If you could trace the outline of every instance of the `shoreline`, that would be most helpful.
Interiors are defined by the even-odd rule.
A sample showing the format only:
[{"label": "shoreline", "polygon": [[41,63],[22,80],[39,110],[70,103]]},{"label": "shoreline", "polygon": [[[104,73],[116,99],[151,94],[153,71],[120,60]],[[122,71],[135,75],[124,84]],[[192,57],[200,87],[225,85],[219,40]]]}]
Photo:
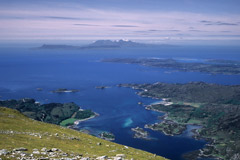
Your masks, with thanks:
[{"label": "shoreline", "polygon": [[101,115],[95,112],[93,113],[96,114],[88,118],[83,119],[79,119],[73,122],[75,123],[71,126],[75,126],[82,122],[92,119]]},{"label": "shoreline", "polygon": [[[214,146],[214,142],[215,140],[213,138],[205,137],[199,134],[199,130],[198,129],[194,129],[189,132],[191,132],[194,134],[190,137],[196,140],[204,139],[207,143],[203,148],[196,150],[194,150],[199,152],[197,156],[197,158],[211,158],[219,160],[223,160],[221,158],[213,155],[204,155],[202,149],[210,145],[216,147]],[[158,100],[160,100],[160,99],[164,101],[164,98],[161,98],[163,99],[157,97],[151,96],[142,95],[142,91],[143,92],[147,90],[143,89],[133,86],[127,86],[121,85],[121,87],[130,88],[134,90],[138,90],[138,91],[134,93],[137,94],[139,96],[146,98],[150,98]],[[151,105],[146,105],[144,106],[146,110],[150,110],[161,113],[164,113],[164,115],[159,117],[163,120],[161,121],[166,121],[168,117],[168,113],[164,111],[160,111],[155,109],[147,108],[150,107],[155,104],[149,104]],[[151,127],[146,126],[149,124],[145,124],[144,128],[146,128],[150,129],[154,131],[160,132],[167,136],[176,136],[181,135],[184,131],[180,134],[176,135],[166,133],[165,131],[154,129]],[[186,127],[188,125],[196,125],[201,127],[201,128],[205,127],[203,125],[191,123],[185,123]],[[178,124],[180,124],[180,123],[175,121],[171,119],[169,119],[169,120],[174,122]],[[158,124],[162,122],[156,122]],[[184,155],[188,153],[183,154]]]},{"label": "shoreline", "polygon": [[[165,113],[163,114],[165,115],[159,116],[159,120],[163,120],[161,122],[157,122],[153,124],[158,124],[160,123],[169,121],[174,122],[178,124],[179,124],[181,123],[177,122],[174,120],[170,118],[171,119],[166,119],[169,117],[167,112],[161,111],[159,111],[155,109],[144,108],[147,110],[150,110],[161,113]],[[147,124],[143,127],[145,128],[152,129],[150,130],[161,132],[165,134],[163,135],[171,136],[175,136],[182,135],[184,131],[186,131],[185,129],[182,133],[174,135],[175,134],[169,134],[164,131],[165,130],[160,130],[154,129],[148,125],[153,125],[151,124]],[[203,139],[207,141],[207,139],[203,137],[197,137],[201,135],[198,134],[198,129],[193,129],[189,131],[193,133],[195,133],[190,137],[196,140],[198,140]],[[182,123],[188,127],[190,125],[198,126],[202,128],[203,126],[199,124],[191,123]]]}]

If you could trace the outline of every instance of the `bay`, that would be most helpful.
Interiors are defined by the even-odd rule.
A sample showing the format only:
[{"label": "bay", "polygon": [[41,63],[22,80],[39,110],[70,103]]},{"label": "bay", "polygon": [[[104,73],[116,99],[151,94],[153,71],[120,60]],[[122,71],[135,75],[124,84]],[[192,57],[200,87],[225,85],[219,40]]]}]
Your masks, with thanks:
[{"label": "bay", "polygon": [[[167,136],[159,132],[152,131],[147,129],[153,139],[150,141],[133,138],[132,128],[137,126],[142,127],[146,124],[154,123],[158,121],[158,117],[164,114],[146,110],[137,102],[142,102],[147,105],[159,101],[153,99],[140,97],[135,93],[136,91],[129,88],[120,88],[115,85],[122,83],[153,83],[157,82],[178,83],[185,83],[193,81],[201,81],[228,85],[233,84],[239,84],[240,80],[240,75],[211,75],[206,73],[186,72],[176,72],[172,70],[142,66],[130,64],[104,63],[100,60],[107,58],[116,58],[120,57],[127,58],[144,58],[148,57],[163,58],[173,58],[181,60],[186,60],[193,59],[199,61],[206,59],[221,59],[240,60],[240,48],[236,47],[182,47],[151,49],[125,49],[91,50],[78,50],[74,51],[60,50],[36,50],[20,48],[5,48],[0,49],[0,99],[4,100],[8,99],[33,98],[42,103],[58,102],[62,103],[69,102],[74,102],[85,109],[91,109],[101,115],[91,120],[79,123],[78,129],[88,129],[92,134],[96,135],[103,131],[108,131],[113,133],[116,137],[115,142],[148,151],[175,160],[180,160],[183,153],[202,148],[207,143],[203,140],[195,140],[188,136],[188,132],[180,136]],[[73,93],[52,93],[51,91],[59,88],[77,89],[81,92]],[[111,87],[101,90],[94,87],[102,85]],[[42,87],[42,91],[35,90]]]}]

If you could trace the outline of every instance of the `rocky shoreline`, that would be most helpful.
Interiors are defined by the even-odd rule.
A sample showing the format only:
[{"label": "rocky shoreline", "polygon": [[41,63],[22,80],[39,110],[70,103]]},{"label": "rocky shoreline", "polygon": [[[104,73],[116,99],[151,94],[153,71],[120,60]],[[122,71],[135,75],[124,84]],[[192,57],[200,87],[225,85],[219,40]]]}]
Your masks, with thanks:
[{"label": "rocky shoreline", "polygon": [[[148,128],[153,130],[156,131],[160,131],[164,134],[169,136],[173,136],[180,135],[186,130],[188,124],[189,125],[200,125],[198,124],[191,123],[181,124],[175,121],[170,119],[167,112],[154,109],[153,109],[150,107],[154,105],[149,105],[145,107],[148,110],[152,110],[158,112],[165,113],[164,115],[159,118],[163,120],[161,122],[153,124],[147,124],[143,127],[146,128]],[[205,137],[201,135],[200,134],[198,129],[194,129],[190,131],[194,133],[193,134],[192,138],[196,139],[197,140],[203,139],[207,141],[208,142],[203,149],[196,150],[185,154],[182,156],[187,160],[189,160],[201,158],[210,158],[218,160],[224,160],[221,158],[217,157],[210,154],[204,153],[207,152],[208,152],[214,148],[214,139]],[[174,131],[177,129],[177,132]]]},{"label": "rocky shoreline", "polygon": [[94,115],[88,118],[83,119],[79,119],[75,121],[73,126],[79,125],[79,123],[92,119],[97,117],[101,115],[99,114],[95,112],[94,111]]},{"label": "rocky shoreline", "polygon": [[[158,123],[152,124],[147,124],[143,127],[146,128],[148,128],[153,130],[155,131],[159,131],[166,135],[171,136],[181,135],[186,129],[187,127],[187,125],[200,125],[198,124],[181,124],[172,120],[166,120],[168,119],[168,115],[166,112],[162,111],[158,111],[153,109],[153,111],[164,113],[166,114],[161,117],[161,119],[163,119],[163,121]],[[197,140],[203,139],[207,141],[208,142],[203,149],[196,150],[185,154],[182,156],[187,160],[191,160],[201,158],[210,158],[218,160],[224,160],[221,158],[208,154],[204,153],[207,152],[211,149],[211,151],[214,147],[214,140],[210,138],[207,138],[203,136],[201,136],[198,129],[194,129],[190,131],[194,134],[191,137]],[[149,107],[148,110],[150,110]]]},{"label": "rocky shoreline", "polygon": [[[240,132],[238,129],[239,114],[238,110],[240,102],[235,98],[239,96],[240,85],[225,86],[225,85],[210,84],[202,82],[193,82],[185,84],[172,84],[162,83],[158,83],[150,84],[120,84],[119,87],[128,87],[137,90],[136,94],[143,97],[147,97],[155,99],[162,99],[163,96],[170,102],[165,102],[154,105],[145,106],[147,109],[159,112],[165,113],[160,123],[150,124],[145,125],[145,128],[149,128],[155,130],[160,131],[167,135],[173,136],[182,134],[186,129],[188,125],[195,125],[202,126],[202,128],[193,130],[193,135],[192,137],[198,140],[203,139],[209,142],[202,149],[186,154],[186,157],[191,157],[187,159],[205,158],[222,159],[230,159],[236,160],[240,159],[240,154],[237,152],[239,147],[238,143],[239,139],[237,137]],[[174,100],[173,103],[170,101]]]}]

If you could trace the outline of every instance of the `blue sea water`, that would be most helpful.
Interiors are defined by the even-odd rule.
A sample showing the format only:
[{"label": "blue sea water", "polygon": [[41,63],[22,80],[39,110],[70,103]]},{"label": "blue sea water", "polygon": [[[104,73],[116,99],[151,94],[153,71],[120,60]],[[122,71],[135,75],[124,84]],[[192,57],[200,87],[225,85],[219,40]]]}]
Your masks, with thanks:
[{"label": "blue sea water", "polygon": [[[221,59],[240,60],[240,47],[191,47],[158,48],[150,49],[117,49],[95,50],[80,50],[76,51],[58,50],[37,50],[18,48],[6,49],[0,49],[0,99],[18,99],[27,97],[36,99],[39,103],[62,102],[74,102],[85,109],[91,109],[101,115],[91,120],[79,123],[78,129],[88,129],[91,133],[96,135],[102,131],[108,131],[113,133],[116,137],[115,142],[148,151],[175,160],[180,160],[183,153],[202,148],[207,143],[203,140],[193,140],[186,131],[182,136],[167,136],[159,132],[148,130],[153,140],[150,141],[133,138],[132,127],[142,127],[146,124],[154,123],[158,121],[158,116],[164,115],[153,111],[145,110],[143,106],[137,104],[140,100],[144,104],[150,104],[160,100],[140,97],[135,93],[136,91],[129,88],[125,88],[115,87],[120,83],[153,83],[157,82],[178,83],[185,83],[193,81],[201,81],[228,85],[240,83],[240,75],[211,75],[206,73],[188,72],[175,72],[172,70],[142,66],[131,64],[105,63],[99,61],[103,59],[119,57],[130,58],[142,58],[146,57],[165,58],[173,58],[186,61],[192,60],[197,61],[202,61],[206,59]],[[64,93],[60,94],[49,92],[59,88],[78,89],[81,91],[76,93]],[[103,90],[94,88],[100,85],[111,86]],[[42,88],[42,91],[37,91],[36,88]]]}]

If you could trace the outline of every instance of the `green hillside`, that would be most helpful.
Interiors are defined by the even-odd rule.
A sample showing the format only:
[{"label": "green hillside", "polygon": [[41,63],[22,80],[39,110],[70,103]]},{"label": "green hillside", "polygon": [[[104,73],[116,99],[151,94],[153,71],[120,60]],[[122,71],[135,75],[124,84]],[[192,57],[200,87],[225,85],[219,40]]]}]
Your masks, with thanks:
[{"label": "green hillside", "polygon": [[52,124],[45,123],[30,119],[23,115],[19,112],[15,110],[7,108],[0,107],[0,154],[2,159],[6,159],[7,157],[10,159],[17,159],[17,157],[32,157],[44,159],[53,158],[67,158],[84,159],[84,157],[88,157],[94,159],[105,159],[104,156],[108,156],[109,159],[117,159],[152,160],[164,160],[165,158],[160,157],[147,152],[135,149],[107,141],[101,139],[93,136],[70,129],[65,128]]},{"label": "green hillside", "polygon": [[[0,106],[3,106],[9,108],[15,109],[19,111],[23,114],[30,118],[40,121],[56,124],[61,124],[64,126],[73,124],[74,121],[70,123],[68,119],[72,119],[79,120],[85,119],[97,116],[97,114],[90,110],[84,110],[79,108],[81,107],[72,102],[70,103],[57,103],[41,104],[37,102],[33,99],[28,98],[24,98],[24,99],[17,100],[11,99],[13,100],[8,100],[0,101]],[[67,122],[66,124],[66,120],[68,120]]]}]

